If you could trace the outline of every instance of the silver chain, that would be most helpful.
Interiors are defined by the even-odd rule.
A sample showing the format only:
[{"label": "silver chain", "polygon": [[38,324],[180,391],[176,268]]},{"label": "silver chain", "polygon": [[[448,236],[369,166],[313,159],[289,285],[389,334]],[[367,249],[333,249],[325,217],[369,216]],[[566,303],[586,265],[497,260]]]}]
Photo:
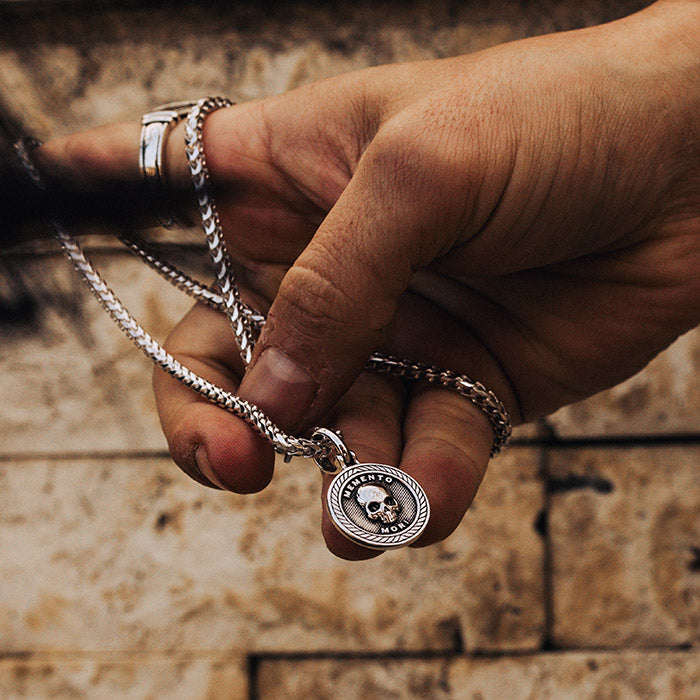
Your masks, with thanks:
[{"label": "silver chain", "polygon": [[[52,219],[50,223],[55,235],[67,257],[86,282],[101,305],[120,328],[145,355],[176,379],[217,405],[244,420],[273,445],[275,451],[291,458],[297,456],[315,458],[328,456],[333,448],[332,444],[289,435],[277,427],[258,407],[220,388],[188,369],[172,356],[149,335],[130,313],[105,282],[83,252],[76,238],[69,234],[57,220]],[[15,146],[15,150],[25,169],[38,188],[45,189],[42,179],[30,152],[40,144],[34,139],[24,137]],[[167,264],[153,265],[168,279],[189,288],[188,278]],[[202,294],[204,288],[197,284],[191,288]],[[149,253],[144,250],[138,254],[146,260]]]},{"label": "silver chain", "polygon": [[202,226],[210,252],[216,279],[223,304],[223,308],[232,326],[243,362],[247,366],[250,362],[257,335],[249,320],[249,315],[242,310],[247,308],[240,296],[226,246],[218,213],[211,193],[210,176],[206,161],[203,145],[202,133],[204,121],[208,114],[218,109],[232,105],[232,101],[222,98],[216,97],[201,100],[193,107],[185,122],[185,146],[191,177],[198,203]]},{"label": "silver chain", "polygon": [[[207,287],[159,257],[145,243],[130,236],[120,236],[120,240],[169,282],[192,297],[224,312],[231,323],[242,358],[246,366],[250,361],[255,343],[265,322],[265,317],[244,303],[240,297],[210,185],[210,178],[202,143],[202,130],[206,116],[217,109],[232,105],[228,99],[215,97],[199,100],[188,115],[185,125],[186,152],[204,230],[214,269],[218,290]],[[323,437],[323,430],[313,439],[291,436],[283,431],[256,406],[220,388],[186,368],[163,348],[144,330],[107,285],[82,251],[76,238],[67,233],[58,220],[51,220],[50,224],[66,255],[88,284],[102,306],[122,330],[143,353],[168,373],[212,402],[242,419],[273,445],[274,450],[288,458],[297,456],[313,458],[327,457],[336,451],[332,440]],[[426,382],[461,394],[483,411],[491,423],[495,435],[490,455],[495,456],[508,441],[512,429],[508,412],[496,395],[480,383],[460,374],[424,364],[375,353],[368,360],[365,368],[377,373]],[[37,187],[45,188],[40,175],[30,152],[40,144],[34,139],[24,137],[15,146],[18,158]]]}]

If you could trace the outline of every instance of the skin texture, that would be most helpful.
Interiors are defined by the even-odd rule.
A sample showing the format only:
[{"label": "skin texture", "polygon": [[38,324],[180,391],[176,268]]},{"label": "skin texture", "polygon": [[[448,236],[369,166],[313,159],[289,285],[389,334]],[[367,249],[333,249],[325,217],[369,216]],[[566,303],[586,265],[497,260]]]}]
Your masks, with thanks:
[{"label": "skin texture", "polygon": [[[281,427],[301,433],[316,423],[339,428],[360,459],[397,465],[414,476],[427,491],[433,515],[419,546],[443,539],[457,526],[476,493],[488,461],[493,432],[481,412],[457,394],[362,373],[365,358],[375,349],[465,372],[498,393],[517,422],[529,421],[626,379],[700,319],[700,3],[667,0],[610,25],[534,38],[451,59],[377,67],[319,82],[286,94],[216,112],[206,121],[204,142],[226,238],[247,299],[270,315],[246,377],[224,317],[196,305],[168,338],[167,349],[194,371],[260,405]],[[272,477],[273,451],[244,424],[201,399],[159,371],[153,381],[162,423],[174,459],[185,471],[241,493],[263,489]],[[120,124],[50,143],[40,153],[42,165],[63,191],[103,190],[115,197],[139,181],[135,157],[139,126]],[[178,129],[168,141],[169,186],[187,193],[189,183]],[[324,514],[322,529],[331,552],[353,560],[377,555],[340,537]]]}]

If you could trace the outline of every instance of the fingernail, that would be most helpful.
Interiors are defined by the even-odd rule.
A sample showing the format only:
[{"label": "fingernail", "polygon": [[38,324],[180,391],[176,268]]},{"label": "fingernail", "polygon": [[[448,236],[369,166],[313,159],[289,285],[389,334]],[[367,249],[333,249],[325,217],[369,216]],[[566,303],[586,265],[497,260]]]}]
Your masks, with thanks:
[{"label": "fingernail", "polygon": [[312,403],[318,389],[318,385],[307,371],[284,353],[273,346],[269,346],[262,353],[253,366],[248,369],[239,387],[239,396],[259,407],[284,429],[293,430],[303,417]]},{"label": "fingernail", "polygon": [[221,481],[212,468],[210,463],[206,449],[204,445],[200,445],[195,451],[195,461],[200,472],[208,479],[222,489],[229,490]]}]

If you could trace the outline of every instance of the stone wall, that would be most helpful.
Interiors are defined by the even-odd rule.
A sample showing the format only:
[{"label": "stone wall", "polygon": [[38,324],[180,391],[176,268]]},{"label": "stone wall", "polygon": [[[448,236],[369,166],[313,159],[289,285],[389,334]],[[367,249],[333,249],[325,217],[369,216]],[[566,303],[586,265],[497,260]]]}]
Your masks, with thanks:
[{"label": "stone wall", "polygon": [[[629,382],[518,431],[513,446],[493,462],[474,505],[453,537],[431,549],[391,553],[365,563],[345,563],[327,554],[319,535],[318,475],[303,462],[280,465],[272,486],[261,494],[245,497],[209,491],[190,481],[169,462],[150,394],[150,366],[112,325],[51,247],[5,257],[0,325],[0,581],[0,698],[330,699],[419,698],[700,698],[700,330],[688,333]],[[273,94],[312,80],[371,64],[459,54],[528,35],[595,23],[631,12],[639,3],[552,0],[539,2],[366,1],[322,3],[0,3],[0,88],[6,110],[43,139],[112,120],[135,119],[158,102],[216,92],[242,100]],[[120,249],[101,243],[92,256],[130,308],[160,339],[190,304]]]}]

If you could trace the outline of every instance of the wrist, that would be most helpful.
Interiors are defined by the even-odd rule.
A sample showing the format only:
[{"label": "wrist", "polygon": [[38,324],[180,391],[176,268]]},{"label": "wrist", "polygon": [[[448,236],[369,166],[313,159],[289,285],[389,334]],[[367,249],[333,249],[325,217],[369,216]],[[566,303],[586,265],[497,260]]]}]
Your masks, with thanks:
[{"label": "wrist", "polygon": [[656,173],[660,182],[666,181],[675,195],[670,197],[669,215],[673,218],[700,219],[700,0],[659,0],[651,6],[633,15],[600,27],[599,47],[620,86],[624,85],[625,97],[640,105],[638,130],[641,156],[645,142],[651,138],[664,148],[666,168]]}]

